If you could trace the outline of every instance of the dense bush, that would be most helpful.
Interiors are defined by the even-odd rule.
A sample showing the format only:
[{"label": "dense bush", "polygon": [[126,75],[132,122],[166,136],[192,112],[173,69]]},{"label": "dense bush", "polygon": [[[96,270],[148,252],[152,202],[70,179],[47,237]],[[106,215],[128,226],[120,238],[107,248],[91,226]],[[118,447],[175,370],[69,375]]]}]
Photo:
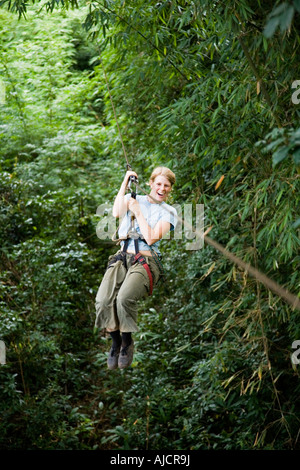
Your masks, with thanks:
[{"label": "dense bush", "polygon": [[298,2],[272,10],[274,2],[200,2],[180,1],[170,2],[116,1],[71,10],[42,12],[37,5],[29,8],[25,20],[2,8],[0,17],[5,26],[0,32],[1,82],[5,84],[6,102],[1,105],[0,139],[1,305],[0,339],[6,342],[7,364],[0,367],[0,449],[299,449],[299,366],[291,362],[292,343],[299,338],[298,311],[208,244],[198,251],[187,250],[187,236],[162,242],[166,278],[140,306],[135,359],[130,370],[106,371],[106,352],[110,342],[103,332],[94,329],[94,299],[109,256],[116,248],[112,242],[97,238],[97,207],[105,202],[111,205],[126,168],[116,121],[105,82],[106,71],[127,153],[144,189],[152,169],[159,163],[172,167],[177,177],[172,203],[205,204],[205,228],[213,226],[209,235],[245,261],[250,263],[296,296],[299,292],[299,107],[291,102],[291,85],[298,73],[299,25]]}]

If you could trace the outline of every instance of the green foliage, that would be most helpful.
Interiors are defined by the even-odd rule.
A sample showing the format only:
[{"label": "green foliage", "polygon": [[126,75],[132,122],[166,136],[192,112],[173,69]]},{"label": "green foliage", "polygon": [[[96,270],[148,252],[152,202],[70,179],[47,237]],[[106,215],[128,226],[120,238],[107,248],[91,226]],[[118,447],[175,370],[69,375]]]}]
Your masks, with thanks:
[{"label": "green foliage", "polygon": [[[265,151],[268,152],[272,151],[273,153],[272,158],[273,162],[273,166],[275,166],[289,156],[292,156],[294,162],[297,167],[300,163],[300,129],[296,129],[291,128],[287,129],[281,128],[280,129],[274,128],[271,133],[266,135],[266,140],[257,143],[257,145],[265,145]],[[269,141],[267,146],[266,144],[268,140]]]},{"label": "green foliage", "polygon": [[265,27],[264,31],[264,35],[269,38],[272,37],[277,27],[279,26],[281,31],[284,32],[290,28],[295,12],[300,12],[300,4],[298,0],[294,0],[291,4],[287,2],[284,2],[274,8],[268,17],[268,21]]},{"label": "green foliage", "polygon": [[211,237],[295,294],[299,294],[299,107],[291,102],[291,84],[297,79],[299,47],[298,2],[217,2],[201,1],[150,2],[114,0],[95,3],[77,10],[54,11],[57,2],[45,4],[51,15],[22,3],[1,2],[22,16],[26,12],[26,20],[2,9],[0,15],[4,26],[0,34],[1,80],[5,84],[6,102],[1,104],[0,159],[1,282],[0,287],[1,324],[0,337],[7,344],[7,364],[0,367],[0,449],[299,449],[299,366],[291,363],[291,344],[299,338],[298,312],[208,245],[197,251],[186,250],[186,239],[163,241],[164,266],[168,277],[140,306],[135,360],[130,370],[107,372],[106,353],[109,343],[103,332],[94,331],[94,299],[108,256],[116,247],[96,237],[97,205],[113,201],[126,168],[119,134],[104,78],[106,70],[127,154],[144,188],[153,167],[160,163],[172,167],[177,177],[173,203],[205,204],[205,227],[212,226]]}]

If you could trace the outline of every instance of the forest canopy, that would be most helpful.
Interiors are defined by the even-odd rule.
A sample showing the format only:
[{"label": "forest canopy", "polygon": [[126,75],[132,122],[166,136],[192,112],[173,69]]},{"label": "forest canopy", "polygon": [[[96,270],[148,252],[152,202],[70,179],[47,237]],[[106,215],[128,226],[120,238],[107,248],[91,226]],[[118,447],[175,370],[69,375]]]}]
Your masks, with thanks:
[{"label": "forest canopy", "polygon": [[105,215],[96,208],[112,205],[126,170],[119,127],[129,160],[145,191],[153,167],[165,164],[177,174],[171,203],[178,206],[204,204],[204,228],[213,227],[208,235],[240,259],[259,270],[294,296],[300,298],[299,255],[300,78],[299,74],[300,22],[300,1],[162,1],[122,0],[29,2],[4,0],[0,1],[0,216],[1,226],[0,339],[6,346],[6,364],[0,364],[0,450],[47,449],[205,450],[299,449],[299,362],[296,348],[300,345],[299,311],[208,243],[198,250],[187,249],[192,235],[183,230],[183,237],[161,242],[166,279],[139,305],[139,332],[134,335],[137,352],[130,370],[109,372],[106,368],[107,335],[94,327],[94,298],[105,270],[108,256],[118,249],[109,237],[96,236],[99,219],[105,228]]}]

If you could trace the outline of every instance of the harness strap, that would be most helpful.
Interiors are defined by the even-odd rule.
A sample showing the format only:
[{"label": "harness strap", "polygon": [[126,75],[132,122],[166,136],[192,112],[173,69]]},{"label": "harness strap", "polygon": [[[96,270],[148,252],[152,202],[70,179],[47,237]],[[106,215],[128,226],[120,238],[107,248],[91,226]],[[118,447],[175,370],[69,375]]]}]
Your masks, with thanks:
[{"label": "harness strap", "polygon": [[[150,287],[149,285],[149,295],[152,295],[153,289],[153,279],[152,274],[150,268],[145,259],[139,252],[138,242],[139,238],[135,238],[137,239],[134,239],[135,251],[135,255],[133,264],[137,262],[141,263],[142,265],[145,269],[148,275]],[[130,239],[131,238],[127,238],[124,242],[124,245],[122,251],[123,256],[123,260],[124,266],[126,262],[126,257],[125,255]],[[126,267],[127,270],[127,265]]]},{"label": "harness strap", "polygon": [[152,295],[153,289],[153,279],[151,271],[144,257],[139,253],[138,252],[135,256],[135,262],[137,262],[141,263],[146,270],[147,274],[148,274],[150,286],[149,287],[149,295]]},{"label": "harness strap", "polygon": [[127,251],[127,249],[129,242],[130,238],[126,238],[128,239],[125,239],[122,251],[125,252]]},{"label": "harness strap", "polygon": [[127,269],[126,253],[124,252],[120,252],[120,253],[116,255],[112,258],[108,264],[107,269],[109,269],[111,265],[120,260],[125,265],[123,266]]}]

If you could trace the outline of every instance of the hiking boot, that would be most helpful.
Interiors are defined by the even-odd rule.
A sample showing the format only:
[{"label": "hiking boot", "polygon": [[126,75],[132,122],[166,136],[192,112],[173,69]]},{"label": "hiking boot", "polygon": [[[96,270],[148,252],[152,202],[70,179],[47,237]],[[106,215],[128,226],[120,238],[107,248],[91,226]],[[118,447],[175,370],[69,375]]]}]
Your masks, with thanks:
[{"label": "hiking boot", "polygon": [[133,360],[134,345],[134,341],[132,340],[130,344],[128,346],[121,348],[120,355],[119,353],[118,366],[121,370],[122,369],[130,366]]},{"label": "hiking boot", "polygon": [[118,360],[120,351],[120,347],[121,346],[117,347],[112,346],[109,352],[109,354],[107,359],[107,363],[108,369],[112,370],[117,368],[118,366]]}]

